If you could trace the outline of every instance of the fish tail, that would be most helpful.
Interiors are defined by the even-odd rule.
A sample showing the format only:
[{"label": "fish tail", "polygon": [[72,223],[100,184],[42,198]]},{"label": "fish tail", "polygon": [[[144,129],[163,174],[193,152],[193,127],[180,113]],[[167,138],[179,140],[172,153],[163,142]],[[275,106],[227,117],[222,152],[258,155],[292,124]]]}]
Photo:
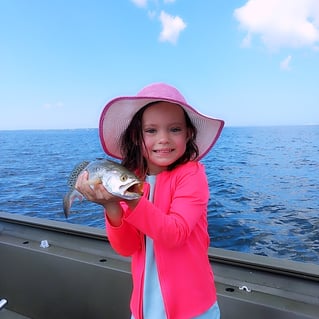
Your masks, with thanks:
[{"label": "fish tail", "polygon": [[73,201],[77,198],[80,200],[84,199],[83,198],[83,195],[75,189],[72,189],[64,196],[63,201],[63,207],[64,213],[66,218],[68,218]]}]

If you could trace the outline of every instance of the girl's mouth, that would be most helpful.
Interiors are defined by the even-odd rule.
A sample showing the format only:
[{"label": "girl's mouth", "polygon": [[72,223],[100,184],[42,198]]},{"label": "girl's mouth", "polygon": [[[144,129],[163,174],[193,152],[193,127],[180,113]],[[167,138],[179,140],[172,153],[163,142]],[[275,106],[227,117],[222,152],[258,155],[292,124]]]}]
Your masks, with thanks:
[{"label": "girl's mouth", "polygon": [[162,154],[166,154],[170,153],[175,149],[168,148],[170,149],[166,149],[154,150],[155,153]]}]

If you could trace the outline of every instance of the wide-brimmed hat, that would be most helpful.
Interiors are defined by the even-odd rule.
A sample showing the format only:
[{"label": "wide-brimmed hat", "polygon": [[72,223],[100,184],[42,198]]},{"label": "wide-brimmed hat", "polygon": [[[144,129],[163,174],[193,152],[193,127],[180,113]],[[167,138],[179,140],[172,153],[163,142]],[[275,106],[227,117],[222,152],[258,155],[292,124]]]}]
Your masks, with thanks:
[{"label": "wide-brimmed hat", "polygon": [[121,136],[128,126],[134,115],[137,112],[143,107],[151,102],[164,101],[180,105],[187,113],[193,124],[197,129],[196,143],[199,150],[198,160],[204,156],[213,146],[217,140],[221,132],[224,125],[224,121],[219,119],[212,118],[202,114],[195,110],[192,106],[188,105],[185,99],[177,89],[169,85],[162,83],[155,83],[145,87],[135,96],[130,96],[118,97],[113,99],[107,103],[102,112],[99,125],[99,133],[102,146],[105,152],[109,155],[122,160],[120,145]]}]

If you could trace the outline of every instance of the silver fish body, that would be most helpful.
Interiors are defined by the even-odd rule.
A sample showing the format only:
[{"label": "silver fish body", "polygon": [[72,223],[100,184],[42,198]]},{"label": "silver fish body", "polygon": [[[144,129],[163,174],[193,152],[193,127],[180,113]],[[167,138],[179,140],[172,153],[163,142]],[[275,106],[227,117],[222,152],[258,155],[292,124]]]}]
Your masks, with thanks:
[{"label": "silver fish body", "polygon": [[98,159],[90,162],[85,161],[76,166],[69,177],[68,184],[70,188],[69,192],[64,196],[63,203],[63,208],[65,216],[68,217],[73,201],[77,198],[81,200],[85,197],[80,192],[75,189],[75,184],[78,177],[83,171],[88,171],[88,184],[93,188],[98,184],[102,184],[108,192],[115,196],[128,200],[138,199],[143,193],[142,191],[143,183],[137,176],[118,163],[107,159]]}]

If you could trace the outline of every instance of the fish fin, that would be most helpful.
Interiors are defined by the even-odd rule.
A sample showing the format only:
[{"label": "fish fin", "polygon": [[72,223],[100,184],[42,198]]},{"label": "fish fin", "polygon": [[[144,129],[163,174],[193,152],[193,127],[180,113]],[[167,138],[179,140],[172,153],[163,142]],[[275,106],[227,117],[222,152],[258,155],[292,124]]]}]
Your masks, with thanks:
[{"label": "fish fin", "polygon": [[63,201],[63,207],[64,213],[66,218],[68,218],[73,201],[77,198],[81,201],[83,200],[84,196],[79,192],[75,189],[74,188],[71,190],[64,196]]},{"label": "fish fin", "polygon": [[74,187],[77,179],[81,172],[87,167],[90,162],[91,161],[84,161],[75,166],[70,175],[67,183],[69,187]]}]

